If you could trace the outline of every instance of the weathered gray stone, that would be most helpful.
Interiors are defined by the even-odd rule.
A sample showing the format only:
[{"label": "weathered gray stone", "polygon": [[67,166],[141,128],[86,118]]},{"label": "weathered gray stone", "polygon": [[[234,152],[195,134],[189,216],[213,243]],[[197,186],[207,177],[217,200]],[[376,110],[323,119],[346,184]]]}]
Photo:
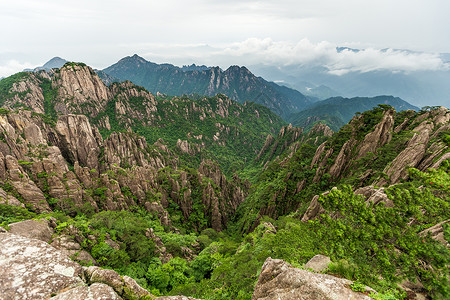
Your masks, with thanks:
[{"label": "weathered gray stone", "polygon": [[393,110],[388,110],[384,112],[382,120],[375,126],[374,130],[366,135],[364,141],[361,143],[358,155],[356,159],[358,159],[364,156],[370,152],[374,153],[378,147],[380,147],[384,145],[390,141],[392,137],[391,133],[393,129],[394,123]]},{"label": "weathered gray stone", "polygon": [[123,276],[123,284],[124,294],[126,294],[128,299],[129,298],[133,298],[131,299],[139,298],[152,295],[146,290],[138,285],[136,281],[128,276],[124,275],[126,276]]},{"label": "weathered gray stone", "polygon": [[49,226],[49,222],[45,219],[41,219],[39,220],[28,220],[9,224],[10,230],[8,231],[12,234],[18,235],[29,238],[33,239],[37,239],[43,241],[47,243],[51,240],[52,234],[54,233],[53,229]]},{"label": "weathered gray stone", "polygon": [[8,233],[0,233],[0,299],[47,299],[52,295],[83,284],[81,277],[83,273],[81,266],[69,259],[59,251],[42,241]]},{"label": "weathered gray stone", "polygon": [[90,283],[103,283],[108,285],[112,287],[117,294],[125,298],[129,299],[133,299],[148,296],[152,296],[149,292],[137,284],[135,280],[127,276],[122,276],[113,270],[104,269],[94,266],[90,266],[92,267],[84,268],[84,272],[87,278]]},{"label": "weathered gray stone", "polygon": [[51,298],[53,300],[84,300],[88,299],[99,300],[118,300],[122,299],[114,290],[113,288],[105,284],[101,283],[95,283],[89,286],[82,286],[75,288],[69,290],[56,296]]},{"label": "weathered gray stone", "polygon": [[114,270],[104,269],[98,268],[93,272],[90,278],[90,282],[93,283],[97,282],[102,283],[104,283],[112,287],[118,294],[122,294],[123,292],[123,288],[124,284],[122,279],[120,275],[116,272]]},{"label": "weathered gray stone", "polygon": [[358,189],[355,191],[355,195],[363,195],[366,199],[366,203],[372,203],[373,205],[377,205],[381,203],[382,203],[387,207],[393,207],[394,204],[392,200],[388,198],[388,197],[385,192],[384,188],[375,189],[374,186],[367,186]]},{"label": "weathered gray stone", "polygon": [[5,204],[20,207],[25,208],[25,205],[18,200],[14,196],[10,195],[8,195],[1,187],[0,190],[0,204]]},{"label": "weathered gray stone", "polygon": [[307,269],[311,269],[315,272],[321,272],[327,269],[330,263],[331,263],[331,259],[327,256],[322,255],[318,254],[319,255],[316,255],[307,262],[304,267]]}]

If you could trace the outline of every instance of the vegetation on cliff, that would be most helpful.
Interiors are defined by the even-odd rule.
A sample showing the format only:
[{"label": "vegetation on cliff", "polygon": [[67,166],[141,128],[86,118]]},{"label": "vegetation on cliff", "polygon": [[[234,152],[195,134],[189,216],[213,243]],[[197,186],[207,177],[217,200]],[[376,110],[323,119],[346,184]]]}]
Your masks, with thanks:
[{"label": "vegetation on cliff", "polygon": [[307,134],[300,128],[289,126],[266,108],[254,103],[239,104],[222,95],[196,98],[156,96],[130,82],[115,83],[107,88],[86,65],[68,63],[58,72],[47,74],[22,73],[0,81],[0,102],[3,106],[0,115],[0,225],[7,228],[9,223],[32,218],[46,218],[55,224],[56,236],[69,236],[77,241],[82,249],[72,259],[78,259],[82,250],[90,254],[98,265],[110,268],[131,277],[154,294],[179,294],[208,299],[250,299],[262,265],[267,257],[278,258],[300,267],[316,254],[328,255],[333,262],[325,272],[367,284],[380,292],[379,299],[402,299],[413,293],[425,294],[437,299],[449,297],[450,186],[450,112],[444,108],[427,108],[418,112],[410,111],[396,112],[391,106],[383,105],[357,115],[335,134],[324,124],[316,124]]}]

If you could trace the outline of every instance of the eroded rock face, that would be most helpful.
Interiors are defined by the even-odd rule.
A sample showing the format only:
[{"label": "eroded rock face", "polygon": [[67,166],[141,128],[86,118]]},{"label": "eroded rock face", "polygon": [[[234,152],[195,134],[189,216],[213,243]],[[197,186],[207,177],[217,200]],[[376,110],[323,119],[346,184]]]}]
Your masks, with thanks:
[{"label": "eroded rock face", "polygon": [[56,132],[61,136],[60,147],[61,151],[68,161],[74,163],[78,160],[82,166],[86,166],[91,169],[98,169],[98,157],[102,140],[101,136],[96,128],[92,128],[87,117],[83,115],[66,115],[60,117],[56,125]]},{"label": "eroded rock face", "polygon": [[[117,114],[117,118],[129,126],[132,125],[132,119],[142,120],[147,119],[152,120],[157,110],[157,103],[153,95],[142,87],[137,86],[129,81],[126,81],[121,83],[115,83],[110,86],[110,89],[116,100],[115,105],[115,110]],[[147,126],[151,126],[151,122]]]},{"label": "eroded rock face", "polygon": [[211,224],[212,228],[220,232],[226,225],[231,216],[236,212],[237,208],[244,200],[248,193],[249,188],[238,176],[233,176],[233,181],[228,181],[220,169],[218,165],[209,160],[205,160],[200,164],[199,171],[200,175],[198,179],[201,183],[203,180],[203,176],[212,180],[217,187],[219,187],[219,195],[217,196],[211,184],[209,182],[203,192],[203,202],[205,215],[210,216]]},{"label": "eroded rock face", "polygon": [[83,272],[82,267],[46,243],[36,239],[31,239],[8,233],[0,233],[0,267],[1,265],[0,280],[1,284],[0,293],[4,299],[46,299],[53,295],[68,289],[83,285],[82,276]]},{"label": "eroded rock face", "polygon": [[81,245],[71,236],[64,234],[59,236],[54,237],[53,241],[52,241],[51,245],[57,249],[58,249],[67,256],[71,258],[72,260],[86,264],[92,264],[96,265],[97,263],[95,259],[86,251],[81,249]]},{"label": "eroded rock face", "polygon": [[392,137],[392,132],[394,124],[394,110],[388,110],[384,112],[382,120],[376,125],[374,130],[366,135],[360,147],[358,155],[356,159],[358,159],[364,156],[370,152],[374,152],[377,148],[389,143]]},{"label": "eroded rock face", "polygon": [[366,203],[371,203],[374,205],[383,204],[387,207],[393,207],[394,204],[392,200],[388,198],[388,197],[385,192],[384,188],[375,189],[374,186],[367,186],[357,189],[355,192],[356,195],[363,195],[366,199]]},{"label": "eroded rock face", "polygon": [[7,194],[1,187],[0,190],[0,204],[3,204],[15,206],[23,208],[25,208],[25,205],[18,200],[14,196]]},{"label": "eroded rock face", "polygon": [[[56,110],[64,114],[73,113],[82,113],[89,114],[95,117],[101,109],[105,106],[111,95],[109,90],[95,72],[90,67],[79,64],[73,64],[71,65],[67,65],[61,68],[55,78],[53,85],[58,87],[59,98],[62,100],[55,107]],[[67,100],[70,100],[70,105],[66,104]]]},{"label": "eroded rock face", "polygon": [[318,123],[310,130],[309,135],[322,135],[327,137],[331,137],[333,133],[333,131],[330,127],[325,124],[321,123]]},{"label": "eroded rock face", "polygon": [[[370,300],[371,298],[361,293],[352,291],[349,286],[352,282],[349,280],[338,278],[330,275],[313,273],[303,270],[295,268],[282,260],[274,259],[268,257],[263,266],[251,300],[281,300],[302,299],[307,300],[312,299],[316,300],[323,299],[338,300],[359,299]],[[369,288],[368,290],[374,291]]]},{"label": "eroded rock face", "polygon": [[40,86],[41,80],[37,74],[29,74],[29,76],[15,83],[14,84],[11,90],[14,93],[16,93],[12,99],[6,101],[5,106],[9,107],[13,107],[16,102],[22,103],[31,108],[38,113],[44,113],[44,97],[42,89]]},{"label": "eroded rock face", "polygon": [[315,195],[311,201],[311,202],[304,215],[303,215],[301,220],[304,222],[306,222],[310,220],[312,220],[324,213],[325,213],[325,211],[319,202],[319,195]]},{"label": "eroded rock face", "polygon": [[[416,167],[422,159],[424,157],[432,130],[434,125],[431,123],[424,122],[412,130],[417,133],[415,134],[408,143],[406,148],[394,159],[390,165],[386,167],[384,171],[389,177],[392,184],[399,182],[400,179],[405,179],[407,176],[407,167]],[[385,183],[382,181],[380,185]]]}]

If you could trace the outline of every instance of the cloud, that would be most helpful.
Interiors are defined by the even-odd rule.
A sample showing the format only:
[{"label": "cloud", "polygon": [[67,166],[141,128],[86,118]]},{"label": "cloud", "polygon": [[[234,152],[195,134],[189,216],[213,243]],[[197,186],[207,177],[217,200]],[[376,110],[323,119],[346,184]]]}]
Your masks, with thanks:
[{"label": "cloud", "polygon": [[28,68],[29,69],[36,67],[36,66],[29,63],[28,62],[22,63],[16,60],[10,60],[0,65],[0,77],[6,77],[21,71]]},{"label": "cloud", "polygon": [[338,45],[325,41],[317,43],[312,43],[307,39],[303,39],[297,43],[285,42],[276,42],[268,38],[264,39],[251,38],[239,43],[232,44],[213,54],[217,56],[226,56],[233,57],[240,61],[245,61],[248,65],[261,63],[269,65],[277,65],[290,66],[294,65],[307,66],[322,66],[326,68],[330,74],[341,75],[352,72],[360,72],[362,73],[374,71],[386,70],[394,72],[403,72],[449,70],[450,65],[442,60],[439,54],[405,51],[407,50],[381,49],[368,48],[357,51],[350,49],[337,50]]}]

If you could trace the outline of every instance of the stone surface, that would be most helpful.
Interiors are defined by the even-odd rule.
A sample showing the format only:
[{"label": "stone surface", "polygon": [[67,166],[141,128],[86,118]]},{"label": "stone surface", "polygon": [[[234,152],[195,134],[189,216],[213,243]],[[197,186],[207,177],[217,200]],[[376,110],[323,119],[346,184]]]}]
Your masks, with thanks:
[{"label": "stone surface", "polygon": [[369,133],[365,136],[364,140],[360,146],[358,156],[355,158],[358,159],[364,156],[370,152],[374,153],[377,148],[389,143],[392,137],[392,132],[394,124],[393,110],[388,110],[384,112],[382,120],[375,127],[373,131]]},{"label": "stone surface", "polygon": [[1,187],[0,189],[0,204],[4,204],[25,208],[25,205],[18,200],[14,196],[10,195],[8,195]]},{"label": "stone surface", "polygon": [[54,247],[59,250],[72,259],[78,262],[81,262],[85,264],[92,264],[96,265],[97,263],[93,257],[86,251],[81,249],[81,246],[78,242],[77,243],[73,237],[64,234],[54,238],[51,244]]},{"label": "stone surface", "polygon": [[95,266],[90,266],[92,267],[84,268],[84,274],[86,275],[88,282],[92,284],[96,283],[100,283],[105,284],[113,288],[116,293],[121,296],[128,299],[134,299],[147,296],[152,296],[149,292],[137,284],[135,280],[127,276],[122,276],[113,270],[105,269],[100,268]]},{"label": "stone surface", "polygon": [[60,98],[67,101],[60,101],[55,105],[55,109],[63,114],[76,113],[82,112],[90,115],[94,117],[98,114],[99,110],[103,108],[111,97],[111,93],[108,88],[91,68],[87,66],[79,64],[74,64],[72,65],[67,65],[61,68],[58,75],[54,81],[53,84],[59,87],[58,92],[59,99]]},{"label": "stone surface", "polygon": [[[113,270],[97,268],[92,272],[91,278],[90,276],[89,281],[92,283],[104,283],[112,287],[118,294],[122,294],[123,292],[123,288],[124,284],[122,279],[120,275],[116,272]],[[91,268],[93,267],[88,267]]]},{"label": "stone surface", "polygon": [[331,259],[327,256],[322,255],[318,254],[319,255],[316,255],[307,262],[304,267],[306,269],[311,269],[315,272],[321,272],[327,269],[330,263],[331,263]]},{"label": "stone surface", "polygon": [[85,300],[89,299],[96,300],[118,300],[122,299],[114,290],[113,288],[105,284],[101,283],[95,283],[89,286],[82,286],[75,288],[69,290],[56,296],[51,298],[53,300]]},{"label": "stone surface", "polygon": [[295,268],[282,260],[274,259],[268,257],[263,266],[251,300],[289,300],[293,299],[312,300],[324,300],[328,299],[339,300],[360,299],[369,300],[371,298],[362,293],[352,291],[349,286],[352,282],[351,281],[324,274],[318,274]]},{"label": "stone surface", "polygon": [[91,169],[98,169],[98,155],[100,151],[99,147],[101,146],[101,137],[97,130],[91,127],[91,125],[87,117],[83,115],[66,115],[59,118],[55,128],[60,138],[60,148],[63,155],[67,160],[74,163],[78,160],[82,166],[86,166]]},{"label": "stone surface", "polygon": [[43,218],[39,220],[28,220],[9,224],[10,229],[9,233],[33,239],[37,239],[43,241],[47,243],[51,240],[52,234],[54,233],[53,229],[49,226],[49,222]]},{"label": "stone surface", "polygon": [[53,295],[74,287],[83,285],[82,276],[82,267],[76,263],[72,261],[59,251],[42,241],[8,233],[0,233],[0,267],[1,299],[46,299]]},{"label": "stone surface", "polygon": [[127,294],[127,298],[136,299],[134,298],[139,298],[152,295],[146,290],[138,285],[136,281],[128,276],[124,275],[126,276],[123,276],[123,288],[126,294]]},{"label": "stone surface", "polygon": [[375,189],[374,186],[367,186],[357,189],[355,192],[356,195],[363,195],[366,199],[366,203],[372,203],[373,205],[377,205],[381,203],[382,203],[387,207],[393,207],[394,204],[392,200],[388,198],[388,197],[385,192],[384,188]]},{"label": "stone surface", "polygon": [[443,225],[450,222],[450,220],[446,220],[446,221],[441,222],[427,229],[426,229],[419,233],[419,235],[424,236],[430,235],[433,239],[440,242],[444,245],[448,247],[450,247],[450,245],[447,241],[444,236],[444,230]]}]

